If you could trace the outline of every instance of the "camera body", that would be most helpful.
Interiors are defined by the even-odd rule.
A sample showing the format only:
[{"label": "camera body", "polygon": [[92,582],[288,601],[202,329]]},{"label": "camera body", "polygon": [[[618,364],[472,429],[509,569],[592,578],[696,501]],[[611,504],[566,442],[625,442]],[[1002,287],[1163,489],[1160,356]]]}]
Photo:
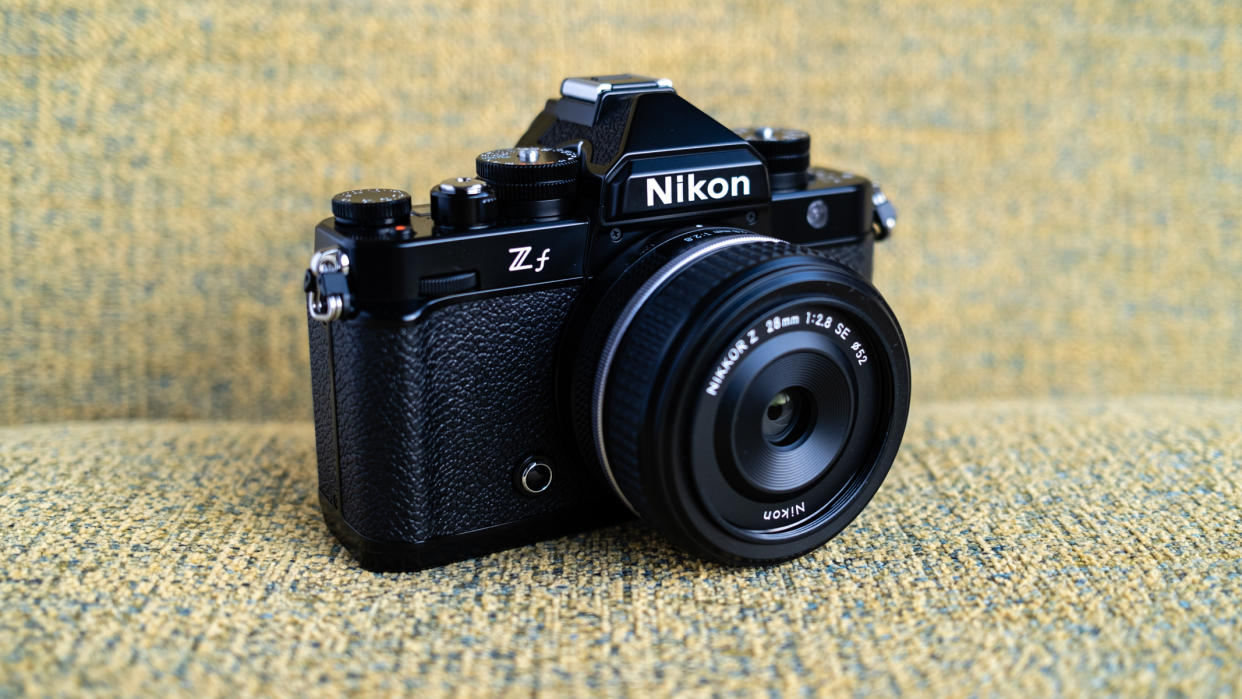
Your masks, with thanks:
[{"label": "camera body", "polygon": [[873,242],[890,231],[896,214],[878,189],[862,176],[808,166],[809,136],[782,129],[728,130],[679,96],[667,81],[631,76],[567,79],[514,147],[479,155],[477,177],[450,178],[433,188],[429,205],[416,206],[399,190],[353,190],[333,199],[334,215],[315,226],[313,259],[305,279],[320,501],[330,529],[364,567],[375,570],[414,570],[618,521],[638,510],[600,463],[591,428],[591,389],[574,386],[607,339],[597,323],[611,288],[656,248],[688,248],[708,242],[778,239],[871,280]]}]

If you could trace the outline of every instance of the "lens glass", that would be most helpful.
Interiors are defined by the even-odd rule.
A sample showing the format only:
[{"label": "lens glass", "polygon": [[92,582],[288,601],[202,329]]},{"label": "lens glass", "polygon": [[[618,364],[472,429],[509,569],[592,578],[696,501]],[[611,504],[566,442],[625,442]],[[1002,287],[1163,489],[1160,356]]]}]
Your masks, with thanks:
[{"label": "lens glass", "polygon": [[776,447],[792,447],[802,442],[808,434],[810,425],[814,423],[815,404],[814,399],[804,387],[790,387],[777,393],[769,402],[764,412],[761,428],[764,436],[768,443]]},{"label": "lens glass", "polygon": [[821,333],[786,331],[758,343],[734,367],[718,400],[708,401],[707,406],[715,406],[713,422],[714,462],[739,493],[759,501],[780,500],[823,480],[837,460],[849,436],[856,408],[854,381],[841,367],[843,360]]}]

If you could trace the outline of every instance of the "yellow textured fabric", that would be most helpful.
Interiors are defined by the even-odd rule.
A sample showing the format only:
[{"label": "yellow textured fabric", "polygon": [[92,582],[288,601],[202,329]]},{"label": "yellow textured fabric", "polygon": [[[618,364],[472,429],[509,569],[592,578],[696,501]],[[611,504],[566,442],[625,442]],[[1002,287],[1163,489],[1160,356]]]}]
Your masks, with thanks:
[{"label": "yellow textured fabric", "polygon": [[1238,396],[1242,390],[1239,195],[1242,191],[1242,4],[1204,0],[1157,2],[745,2],[676,4],[664,2],[314,2],[10,0],[0,14],[0,375],[0,423],[95,417],[303,418],[310,414],[300,274],[307,262],[311,230],[334,192],[356,185],[399,185],[422,198],[434,181],[471,170],[475,153],[514,142],[563,76],[627,70],[671,77],[686,96],[729,125],[776,121],[810,130],[815,161],[861,171],[881,181],[903,214],[900,230],[878,251],[877,281],[904,323],[913,356],[916,400],[988,396],[1180,393]]},{"label": "yellow textured fabric", "polygon": [[813,689],[825,695],[906,691],[934,695],[1225,695],[1242,691],[1242,401],[1143,400],[1105,403],[1049,402],[922,404],[914,413],[907,442],[885,486],[852,527],[811,556],[766,569],[731,569],[689,560],[639,524],[607,528],[413,574],[373,574],[356,567],[323,527],[315,494],[311,429],[305,424],[106,422],[0,428],[0,694],[102,691],[123,695],[337,695],[345,689],[475,694],[651,695],[669,693],[745,695]]},{"label": "yellow textured fabric", "polygon": [[[0,694],[332,695],[353,691],[523,695],[823,693],[1216,695],[1242,692],[1242,215],[1242,5],[1235,2],[725,2],[315,2],[8,0],[0,10],[0,424],[96,418],[145,419],[0,427]],[[876,281],[901,319],[911,348],[915,393],[909,434],[888,481],[857,522],[820,552],[770,569],[727,569],[687,559],[639,524],[621,525],[413,574],[384,576],[359,570],[326,531],[317,507],[301,278],[314,226],[334,192],[360,185],[402,186],[421,199],[434,181],[471,171],[474,154],[515,140],[563,76],[628,71],[671,77],[682,94],[729,125],[778,123],[810,130],[815,162],[859,171],[881,182],[903,214],[897,234],[877,248]],[[1027,396],[1120,396],[1108,401]]]}]

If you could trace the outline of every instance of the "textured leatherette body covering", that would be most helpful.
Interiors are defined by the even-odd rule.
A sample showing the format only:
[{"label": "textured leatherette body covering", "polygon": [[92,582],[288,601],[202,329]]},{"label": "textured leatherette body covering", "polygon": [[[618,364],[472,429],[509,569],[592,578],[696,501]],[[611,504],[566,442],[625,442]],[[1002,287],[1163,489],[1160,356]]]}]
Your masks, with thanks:
[{"label": "textured leatherette body covering", "polygon": [[[553,514],[611,494],[576,462],[567,429],[556,424],[553,392],[555,351],[559,333],[579,286],[523,292],[453,303],[428,310],[411,323],[382,323],[366,318],[311,325],[310,339],[321,493],[335,503],[339,457],[339,514],[359,535],[378,541],[416,543]],[[551,458],[555,472],[551,488],[535,498],[523,494],[515,487],[514,471],[531,454]]]},{"label": "textured leatherette body covering", "polygon": [[816,252],[831,260],[849,268],[869,282],[872,282],[875,238],[867,233],[857,243],[815,246],[809,246]]},{"label": "textured leatherette body covering", "polygon": [[327,342],[328,330],[327,324],[308,318],[313,407],[319,489],[331,506],[339,508],[339,481],[337,475],[337,458],[332,366],[332,356]]},{"label": "textured leatherette body covering", "polygon": [[589,126],[559,119],[555,121],[547,131],[539,136],[538,141],[541,146],[558,147],[581,140],[590,140],[593,146],[590,160],[593,164],[604,165],[611,163],[617,156],[624,140],[629,115],[629,104],[633,98],[614,98],[606,101],[595,124]]}]

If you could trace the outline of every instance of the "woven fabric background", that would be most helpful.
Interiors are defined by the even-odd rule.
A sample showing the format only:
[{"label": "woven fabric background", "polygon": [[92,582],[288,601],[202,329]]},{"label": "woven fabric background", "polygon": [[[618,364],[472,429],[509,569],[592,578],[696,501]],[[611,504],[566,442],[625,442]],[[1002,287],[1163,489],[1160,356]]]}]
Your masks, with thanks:
[{"label": "woven fabric background", "polygon": [[1242,690],[1242,405],[1241,401],[1148,400],[1085,404],[1079,400],[920,404],[891,477],[859,520],[834,541],[808,557],[770,568],[726,569],[688,559],[641,525],[618,526],[412,574],[372,574],[357,568],[324,530],[315,496],[311,426],[304,424],[110,422],[0,428],[0,510],[22,524],[5,530],[0,579],[0,693],[224,696],[386,694],[649,696],[678,692],[696,696],[913,694],[930,696],[1009,695],[1227,696]]},{"label": "woven fabric background", "polygon": [[1238,203],[1242,190],[1242,5],[1227,0],[1163,2],[737,2],[678,5],[664,2],[311,2],[10,0],[0,14],[0,323],[0,423],[103,417],[305,418],[310,414],[300,275],[308,259],[310,232],[334,192],[356,185],[396,185],[422,195],[441,178],[470,171],[476,152],[513,142],[564,76],[629,70],[674,78],[680,92],[729,125],[776,121],[812,131],[814,160],[867,173],[883,184],[903,214],[900,231],[878,252],[877,281],[904,323],[913,356],[916,400],[993,396],[1169,394],[1242,395],[1242,233]]},{"label": "woven fabric background", "polygon": [[[9,0],[0,7],[0,693],[211,696],[383,694],[628,694],[1223,695],[1242,694],[1242,144],[1242,4],[1228,0],[955,2],[545,2]],[[813,555],[766,569],[725,569],[685,558],[640,524],[621,525],[403,576],[361,571],[324,528],[317,506],[301,277],[313,227],[334,192],[358,185],[398,185],[421,197],[440,178],[469,172],[476,152],[513,142],[563,77],[626,70],[673,78],[681,93],[727,124],[783,123],[812,131],[814,160],[874,176],[902,210],[898,233],[878,247],[876,280],[904,325],[912,354],[915,389],[910,429],[888,481],[854,525]]]}]

